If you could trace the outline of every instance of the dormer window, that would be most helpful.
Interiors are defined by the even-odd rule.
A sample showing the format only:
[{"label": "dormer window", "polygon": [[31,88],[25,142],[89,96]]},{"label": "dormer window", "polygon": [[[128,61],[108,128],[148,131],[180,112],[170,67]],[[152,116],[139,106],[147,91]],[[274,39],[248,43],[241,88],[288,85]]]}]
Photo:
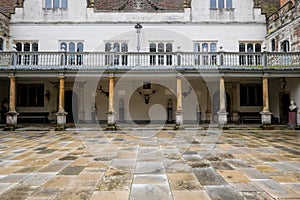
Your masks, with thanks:
[{"label": "dormer window", "polygon": [[45,0],[45,9],[57,9],[61,8],[62,9],[66,9],[68,6],[68,0]]}]

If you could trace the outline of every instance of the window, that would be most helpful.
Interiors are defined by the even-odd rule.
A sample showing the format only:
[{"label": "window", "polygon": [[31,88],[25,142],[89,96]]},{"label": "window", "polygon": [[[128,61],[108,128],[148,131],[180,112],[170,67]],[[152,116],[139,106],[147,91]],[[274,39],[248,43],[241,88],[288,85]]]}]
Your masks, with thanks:
[{"label": "window", "polygon": [[[38,50],[38,42],[34,41],[15,41],[15,47],[16,51],[21,52],[37,52]],[[38,63],[38,55],[36,55],[32,53],[30,54],[22,53],[18,55],[17,60],[17,64],[21,65],[37,65]]]},{"label": "window", "polygon": [[232,2],[232,0],[210,0],[210,8],[214,8],[212,9],[217,8],[221,9],[224,8],[231,8],[233,7]]},{"label": "window", "polygon": [[18,84],[17,87],[17,106],[22,107],[43,107],[44,105],[44,84]]},{"label": "window", "polygon": [[[244,53],[246,54],[244,55],[240,55],[239,58],[239,64],[242,65],[261,65],[261,55],[257,53],[261,52],[262,48],[261,47],[261,43],[249,42],[241,42],[239,45],[239,52]],[[257,54],[252,55],[249,53],[255,53]],[[250,54],[247,54],[248,53]]]},{"label": "window", "polygon": [[263,93],[262,92],[262,85],[260,84],[241,84],[240,87],[240,106],[262,106],[262,101],[263,103],[262,97]]},{"label": "window", "polygon": [[[84,46],[82,42],[71,41],[65,42],[67,41],[64,41],[60,43],[60,50],[64,52],[71,52],[67,54],[66,54],[65,58],[65,62],[64,64],[75,65],[82,65],[83,63],[83,55],[79,53],[82,52],[83,52],[83,48]],[[63,60],[62,63],[63,64]],[[72,54],[73,53],[75,54]]]},{"label": "window", "polygon": [[105,45],[105,52],[111,52],[110,54],[106,54],[105,57],[105,65],[127,65],[128,63],[128,55],[125,53],[128,52],[128,43],[126,42],[107,42]]},{"label": "window", "polygon": [[[212,54],[217,51],[217,46],[216,42],[198,42],[194,43],[194,52],[203,52],[200,54],[195,54],[194,59],[195,66],[196,65],[216,65],[217,63],[216,55]],[[206,53],[208,54],[205,54]]]},{"label": "window", "polygon": [[149,44],[149,49],[150,53],[156,53],[154,52],[164,53],[160,55],[155,54],[151,55],[150,56],[150,65],[157,65],[155,64],[162,65],[172,65],[173,61],[172,59],[172,55],[170,54],[165,54],[165,52],[173,52],[173,44],[168,42],[168,43],[163,42],[159,42],[157,43],[153,42]]},{"label": "window", "polygon": [[4,49],[4,41],[1,37],[0,39],[0,51],[3,51]]},{"label": "window", "polygon": [[58,8],[66,9],[68,6],[68,1],[66,0],[45,0],[45,7],[43,8],[48,9],[60,9]]},{"label": "window", "polygon": [[289,52],[290,47],[289,46],[289,42],[290,41],[286,40],[282,42],[281,45],[281,51],[284,52]]},{"label": "window", "polygon": [[276,49],[276,40],[273,38],[271,41],[271,50],[273,53]]}]

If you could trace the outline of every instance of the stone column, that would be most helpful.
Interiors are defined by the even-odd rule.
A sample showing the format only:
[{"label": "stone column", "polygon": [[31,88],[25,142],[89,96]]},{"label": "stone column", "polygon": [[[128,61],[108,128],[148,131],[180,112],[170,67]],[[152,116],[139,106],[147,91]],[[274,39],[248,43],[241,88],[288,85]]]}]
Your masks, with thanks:
[{"label": "stone column", "polygon": [[226,104],[226,100],[225,83],[225,78],[226,77],[222,76],[220,78],[220,109],[218,113],[219,124],[222,125],[227,124],[227,119]]},{"label": "stone column", "polygon": [[107,116],[108,121],[108,125],[107,130],[115,130],[117,129],[116,124],[114,108],[114,78],[116,78],[112,75],[110,75],[109,78],[109,102]]},{"label": "stone column", "polygon": [[6,116],[6,125],[5,130],[14,130],[17,124],[17,117],[18,113],[16,111],[16,80],[15,76],[11,76],[9,77],[10,81],[10,87],[9,106],[9,110]]},{"label": "stone column", "polygon": [[66,124],[66,117],[67,113],[66,113],[64,108],[65,94],[65,77],[63,76],[59,76],[59,106],[58,111],[56,115],[57,115],[57,124],[58,128],[56,129],[64,129]]},{"label": "stone column", "polygon": [[269,99],[268,82],[268,76],[266,76],[264,75],[262,79],[263,95],[263,109],[260,113],[261,115],[261,119],[262,125],[266,125],[271,124],[271,118],[272,114],[269,110]]},{"label": "stone column", "polygon": [[206,122],[208,122],[208,123],[212,120],[211,111],[211,100],[212,96],[211,96],[209,91],[207,87],[207,95],[206,93],[207,97],[207,103],[206,118]]},{"label": "stone column", "polygon": [[79,103],[78,101],[79,105],[78,120],[79,122],[83,122],[85,119],[84,103],[84,96],[85,98],[84,92],[84,88],[85,82],[81,83],[78,83],[78,93],[79,99],[78,97]]},{"label": "stone column", "polygon": [[299,127],[300,129],[300,110],[298,110],[297,115],[297,127]]},{"label": "stone column", "polygon": [[236,83],[233,83],[232,88],[232,121],[234,122],[238,122],[239,120],[238,107],[237,109],[238,101],[238,94],[237,96],[238,91],[237,88],[238,88]]},{"label": "stone column", "polygon": [[174,129],[181,129],[183,124],[182,107],[182,77],[180,74],[177,78],[177,99],[176,116],[176,128]]}]

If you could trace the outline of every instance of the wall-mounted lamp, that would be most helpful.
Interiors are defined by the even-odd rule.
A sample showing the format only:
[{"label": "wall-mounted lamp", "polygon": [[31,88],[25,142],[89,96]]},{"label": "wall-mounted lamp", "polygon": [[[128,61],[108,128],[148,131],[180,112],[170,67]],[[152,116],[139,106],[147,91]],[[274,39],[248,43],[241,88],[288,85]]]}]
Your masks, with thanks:
[{"label": "wall-mounted lamp", "polygon": [[46,90],[46,92],[44,96],[45,96],[48,101],[50,100],[51,95],[49,90]]}]

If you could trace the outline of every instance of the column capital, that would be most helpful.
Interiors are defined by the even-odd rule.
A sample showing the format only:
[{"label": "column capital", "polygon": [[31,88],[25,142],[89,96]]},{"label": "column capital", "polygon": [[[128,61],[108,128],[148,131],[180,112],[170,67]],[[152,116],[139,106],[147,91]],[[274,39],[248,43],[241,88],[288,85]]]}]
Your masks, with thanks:
[{"label": "column capital", "polygon": [[176,78],[178,78],[182,79],[183,78],[183,74],[179,73],[177,73],[176,76]]},{"label": "column capital", "polygon": [[65,79],[65,76],[64,75],[60,75],[56,78],[61,79]]},{"label": "column capital", "polygon": [[267,78],[271,75],[269,73],[265,72],[264,72],[262,77],[265,78]]}]

